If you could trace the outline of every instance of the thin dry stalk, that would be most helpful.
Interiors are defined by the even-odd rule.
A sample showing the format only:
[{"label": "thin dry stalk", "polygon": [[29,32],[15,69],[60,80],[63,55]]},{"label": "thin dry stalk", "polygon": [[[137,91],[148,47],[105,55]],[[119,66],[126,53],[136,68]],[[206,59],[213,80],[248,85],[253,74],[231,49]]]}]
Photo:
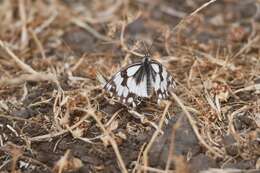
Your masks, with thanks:
[{"label": "thin dry stalk", "polygon": [[178,28],[183,27],[181,26],[185,25],[186,21],[187,21],[199,12],[208,6],[216,1],[217,0],[210,0],[212,1],[207,1],[209,2],[205,3],[190,14],[182,19],[173,29],[173,31]]},{"label": "thin dry stalk", "polygon": [[182,155],[178,156],[176,156],[174,157],[174,161],[176,166],[175,171],[175,173],[190,173],[190,171],[184,156]]},{"label": "thin dry stalk", "polygon": [[186,107],[187,110],[197,114],[200,114],[202,111],[203,113],[204,107],[201,101],[191,92],[192,90],[192,87],[191,89],[191,90],[190,90],[181,83],[180,84],[177,80],[177,85],[183,88],[188,95],[189,96],[196,101],[197,105],[202,109],[199,111],[197,109],[187,106]]},{"label": "thin dry stalk", "polygon": [[19,145],[14,144],[11,142],[7,142],[4,146],[0,147],[0,151],[1,150],[10,154],[12,158],[11,167],[11,173],[15,173],[17,172],[16,167],[18,161],[23,154],[24,150],[25,149],[21,146],[17,146]]},{"label": "thin dry stalk", "polygon": [[184,18],[187,14],[186,13],[182,11],[178,11],[175,9],[165,5],[160,5],[160,10],[169,15],[180,18]]},{"label": "thin dry stalk", "polygon": [[47,140],[51,138],[59,136],[71,131],[76,128],[84,122],[89,116],[89,114],[84,115],[77,123],[76,123],[65,130],[62,130],[56,133],[51,133],[39,136],[37,136],[27,139],[32,142],[37,141],[42,141]]},{"label": "thin dry stalk", "polygon": [[259,169],[254,169],[246,170],[231,168],[222,169],[216,168],[209,168],[208,170],[204,170],[200,172],[203,173],[258,173],[259,171]]},{"label": "thin dry stalk", "polygon": [[0,86],[4,86],[13,85],[13,86],[24,83],[24,82],[31,81],[39,82],[42,81],[51,81],[57,84],[58,84],[56,76],[52,75],[54,74],[50,74],[38,73],[38,72],[34,74],[25,74],[21,75],[18,77],[10,79],[4,78],[0,80]]},{"label": "thin dry stalk", "polygon": [[[28,95],[28,90],[26,84],[27,83],[24,83],[23,88],[23,94],[20,100],[23,101],[25,100],[27,95]],[[0,83],[0,85],[1,85],[1,84]]]},{"label": "thin dry stalk", "polygon": [[89,115],[94,118],[97,123],[99,127],[103,132],[108,139],[116,155],[117,159],[119,163],[120,168],[123,173],[127,173],[128,172],[127,170],[124,162],[121,155],[116,142],[112,136],[113,136],[113,133],[108,131],[101,122],[98,118],[94,112],[94,110],[92,109],[88,109],[88,110],[80,108],[77,109],[87,113]]},{"label": "thin dry stalk", "polygon": [[83,54],[79,60],[71,67],[71,71],[73,72],[77,70],[84,61],[86,58],[86,54]]},{"label": "thin dry stalk", "polygon": [[137,173],[140,173],[141,171],[141,169],[138,169],[138,166],[141,166],[139,165],[141,158],[142,154],[145,148],[146,143],[144,143],[141,148],[139,152],[137,160],[135,162],[135,166],[132,171],[132,173],[136,173],[135,172],[138,171]]},{"label": "thin dry stalk", "polygon": [[219,120],[222,121],[221,111],[220,106],[217,106],[221,103],[219,103],[217,98],[216,96],[214,101],[214,97],[213,99],[206,88],[205,87],[203,82],[204,94],[205,92],[205,97],[208,103],[212,109],[213,110],[214,110],[217,115]]},{"label": "thin dry stalk", "polygon": [[44,31],[45,28],[49,27],[54,20],[55,20],[58,15],[58,12],[54,10],[53,9],[53,14],[39,26],[36,28],[35,27],[34,33],[37,34],[42,33],[40,32]]},{"label": "thin dry stalk", "polygon": [[232,134],[232,135],[238,142],[242,140],[243,141],[245,142],[245,139],[241,138],[237,132],[236,132],[233,122],[234,116],[240,113],[249,109],[250,109],[250,107],[246,105],[241,108],[231,113],[229,117],[228,115],[229,120],[228,129],[229,133]]},{"label": "thin dry stalk", "polygon": [[119,8],[120,10],[121,4],[122,6],[125,0],[116,0],[116,2],[114,2],[111,6],[106,9],[108,10],[103,11],[98,14],[99,18],[101,18],[113,16],[114,12],[115,13]]},{"label": "thin dry stalk", "polygon": [[129,53],[131,53],[137,56],[141,57],[145,56],[144,55],[129,49],[128,50],[127,44],[126,46],[124,39],[125,41],[124,36],[126,24],[126,22],[122,22],[122,25],[120,37],[120,43],[123,49],[124,50]]},{"label": "thin dry stalk", "polygon": [[165,172],[165,170],[163,170],[156,168],[151,167],[147,166],[139,165],[138,166],[139,169],[144,171],[145,172],[150,171],[148,172],[162,173],[174,173],[176,172],[172,170],[168,170],[168,172]]},{"label": "thin dry stalk", "polygon": [[171,28],[167,27],[164,34],[164,39],[165,41],[164,46],[166,51],[168,55],[171,55],[170,47],[169,42],[171,35],[170,29]]},{"label": "thin dry stalk", "polygon": [[65,165],[66,164],[66,160],[67,160],[70,153],[70,150],[67,150],[64,155],[63,157],[62,155],[62,157],[59,161],[58,173],[62,173]]},{"label": "thin dry stalk", "polygon": [[190,17],[193,16],[199,12],[203,9],[210,5],[210,4],[215,2],[216,1],[218,0],[212,0],[210,1],[209,1],[205,3],[193,12],[189,15]]},{"label": "thin dry stalk", "polygon": [[188,88],[191,88],[191,80],[193,79],[194,71],[194,67],[196,67],[198,63],[197,64],[197,59],[196,59],[191,66],[189,72],[188,81],[187,79],[187,84]]},{"label": "thin dry stalk", "polygon": [[84,17],[84,21],[85,19],[88,23],[95,24],[108,22],[114,20],[115,20],[115,14],[125,2],[126,3],[128,2],[125,0],[116,0],[116,2],[114,2],[111,6],[107,8],[108,9],[102,12],[97,14],[95,18],[88,16]]},{"label": "thin dry stalk", "polygon": [[183,118],[184,117],[180,116],[175,124],[173,125],[172,130],[172,136],[171,136],[169,149],[168,158],[166,164],[165,171],[166,173],[168,172],[172,162],[174,158],[174,149],[175,135],[177,130],[180,126],[181,122]]},{"label": "thin dry stalk", "polygon": [[114,113],[107,123],[106,122],[105,127],[111,126],[110,125],[113,121],[123,109],[124,108],[120,109]]},{"label": "thin dry stalk", "polygon": [[22,49],[26,48],[28,44],[28,39],[29,41],[28,37],[27,24],[27,19],[26,15],[25,4],[24,0],[19,0],[19,12],[22,24],[21,40],[21,49]]},{"label": "thin dry stalk", "polygon": [[186,108],[183,104],[181,100],[179,99],[177,95],[172,92],[171,93],[171,94],[173,98],[178,104],[181,107],[185,114],[195,134],[198,139],[202,145],[206,148],[212,153],[217,156],[221,158],[224,156],[224,152],[219,149],[214,149],[205,142],[205,141],[200,134],[197,127],[195,122],[190,114]]},{"label": "thin dry stalk", "polygon": [[7,164],[8,165],[11,161],[12,163],[12,159],[11,159],[4,161],[0,166],[0,170],[4,170],[2,169],[5,168]]},{"label": "thin dry stalk", "polygon": [[45,164],[39,161],[27,156],[22,155],[21,157],[20,155],[20,159],[23,160],[27,160],[31,162],[33,164],[35,164],[43,167],[47,170],[51,171],[51,168]]},{"label": "thin dry stalk", "polygon": [[49,81],[53,82],[58,86],[56,87],[61,88],[58,80],[56,76],[57,75],[51,74],[41,73],[36,71],[30,66],[26,64],[22,61],[10,50],[6,44],[0,40],[0,56],[2,56],[6,58],[10,58],[14,60],[21,69],[26,72],[30,74],[28,75],[21,75],[20,77],[12,79],[4,79],[0,81],[0,84],[3,85],[10,85],[22,83],[28,81]]},{"label": "thin dry stalk", "polygon": [[107,137],[108,135],[108,139],[113,148],[119,162],[120,167],[122,172],[125,173],[129,172],[127,170],[124,162],[119,151],[116,141],[110,136],[108,131],[105,128],[98,118],[96,117],[94,113],[93,113],[91,114],[90,114],[96,121],[99,125],[102,130],[105,134]]},{"label": "thin dry stalk", "polygon": [[148,124],[155,128],[155,129],[160,131],[161,135],[163,132],[154,122],[150,121],[142,114],[138,113],[138,112],[133,110],[129,110],[128,112],[133,115],[136,116],[134,117],[140,119],[141,123],[144,124]]},{"label": "thin dry stalk", "polygon": [[196,53],[197,53],[205,57],[210,63],[218,65],[222,67],[225,67],[233,71],[236,70],[236,66],[234,64],[221,59],[215,58],[211,55],[207,53],[202,52],[197,50],[191,50],[194,51]]},{"label": "thin dry stalk", "polygon": [[[151,139],[148,144],[143,153],[143,160],[144,168],[145,168],[149,167],[148,166],[148,154],[153,144],[160,133],[161,130],[166,117],[166,115],[170,105],[171,105],[171,102],[167,102],[167,104],[166,105],[163,113],[159,123],[159,127],[154,133]],[[148,171],[145,169],[144,171],[145,173]]]},{"label": "thin dry stalk", "polygon": [[256,90],[254,91],[260,90],[260,84],[253,84],[255,85],[251,85],[237,90],[233,92],[234,94],[245,91],[249,91]]},{"label": "thin dry stalk", "polygon": [[108,42],[112,42],[114,41],[110,38],[101,34],[89,25],[86,23],[78,19],[75,18],[71,20],[72,23],[86,30],[87,31],[96,38],[100,40],[102,40]]},{"label": "thin dry stalk", "polygon": [[8,47],[4,42],[0,40],[0,55],[6,58],[10,58],[14,60],[18,65],[21,69],[28,73],[34,74],[38,73],[28,65],[21,61]]},{"label": "thin dry stalk", "polygon": [[259,35],[253,38],[253,39],[248,41],[247,44],[244,45],[232,58],[238,57],[239,56],[243,53],[247,51],[251,46],[259,40],[260,36]]},{"label": "thin dry stalk", "polygon": [[30,34],[31,34],[33,39],[37,46],[40,52],[43,59],[46,59],[46,56],[44,51],[43,46],[36,34],[33,30],[29,29]]},{"label": "thin dry stalk", "polygon": [[59,122],[59,118],[62,117],[62,106],[65,105],[68,100],[68,97],[65,97],[63,90],[58,90],[54,100],[53,107],[53,114],[54,116],[53,119],[54,117],[55,129],[56,127],[59,132],[60,130],[61,132],[62,128]]},{"label": "thin dry stalk", "polygon": [[34,124],[43,125],[40,123],[32,120],[24,119],[26,118],[17,117],[12,115],[8,115],[6,114],[0,113],[0,117],[5,118],[11,120],[22,121],[27,123]]}]

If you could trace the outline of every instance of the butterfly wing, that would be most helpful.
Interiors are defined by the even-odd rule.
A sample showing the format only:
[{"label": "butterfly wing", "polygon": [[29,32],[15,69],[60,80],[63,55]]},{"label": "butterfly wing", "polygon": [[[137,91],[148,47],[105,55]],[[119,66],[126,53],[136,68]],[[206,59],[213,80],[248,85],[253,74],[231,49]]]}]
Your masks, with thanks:
[{"label": "butterfly wing", "polygon": [[151,80],[152,86],[156,95],[157,95],[159,99],[165,99],[169,96],[169,92],[168,91],[169,87],[174,87],[175,85],[175,84],[174,80],[170,74],[166,69],[165,67],[164,67],[158,62],[154,60],[152,60],[151,63],[152,71],[151,76]]},{"label": "butterfly wing", "polygon": [[115,74],[107,83],[104,87],[106,90],[111,92],[115,96],[119,97],[122,102],[127,104],[131,104],[135,106],[139,98],[148,98],[152,95],[150,94],[154,92],[159,99],[166,99],[169,95],[168,91],[169,87],[174,87],[175,83],[174,80],[168,71],[158,62],[154,60],[150,60],[144,64],[145,61],[140,63],[136,63],[128,66],[124,68],[120,71]]},{"label": "butterfly wing", "polygon": [[147,76],[144,72],[143,68],[142,63],[136,63],[122,69],[122,70],[116,73],[108,82],[104,87],[106,90],[112,92],[114,96],[115,96],[119,97],[122,102],[129,104],[133,104],[139,96],[140,97],[148,97],[147,88]]}]

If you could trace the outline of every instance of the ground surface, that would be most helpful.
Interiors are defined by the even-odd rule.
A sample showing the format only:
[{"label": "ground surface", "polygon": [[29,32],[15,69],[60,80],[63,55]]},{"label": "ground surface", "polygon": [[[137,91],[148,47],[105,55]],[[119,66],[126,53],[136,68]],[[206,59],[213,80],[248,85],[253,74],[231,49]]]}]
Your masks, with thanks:
[{"label": "ground surface", "polygon": [[[259,1],[219,0],[208,5],[204,0],[191,1],[176,0],[172,1],[146,0],[68,1],[54,1],[8,0],[0,2],[0,75],[0,172],[47,172],[139,172],[162,172],[167,169],[171,172],[198,172],[202,170],[225,172],[259,172],[260,166],[260,34],[260,6]],[[146,42],[153,57],[167,67],[177,82],[177,87],[172,90],[178,97],[173,96],[170,101],[159,105],[152,101],[147,102],[135,111],[145,116],[139,119],[135,112],[129,113],[125,107],[113,101],[109,95],[102,90],[102,81],[95,78],[99,73],[109,78],[124,65],[140,59],[134,52],[143,54],[144,50],[140,41]],[[159,132],[162,125],[163,134]]]}]

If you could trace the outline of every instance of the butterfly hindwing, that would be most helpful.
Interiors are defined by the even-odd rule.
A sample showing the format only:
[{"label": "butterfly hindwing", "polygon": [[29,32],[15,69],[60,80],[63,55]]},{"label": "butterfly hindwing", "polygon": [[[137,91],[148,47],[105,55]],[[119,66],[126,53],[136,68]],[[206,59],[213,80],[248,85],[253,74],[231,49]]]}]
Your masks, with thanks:
[{"label": "butterfly hindwing", "polygon": [[174,82],[172,77],[168,71],[167,71],[165,67],[164,67],[158,62],[152,59],[151,66],[154,72],[154,77],[153,75],[151,76],[152,84],[152,85],[154,89],[155,94],[157,95],[159,99],[165,99],[169,96],[168,89],[169,87],[174,85]]}]

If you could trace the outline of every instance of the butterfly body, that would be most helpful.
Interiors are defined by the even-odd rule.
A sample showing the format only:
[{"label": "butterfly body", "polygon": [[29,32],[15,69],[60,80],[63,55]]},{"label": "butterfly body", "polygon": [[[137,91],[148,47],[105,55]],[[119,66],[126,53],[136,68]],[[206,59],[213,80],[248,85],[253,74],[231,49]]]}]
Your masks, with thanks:
[{"label": "butterfly body", "polygon": [[173,78],[162,64],[156,61],[151,59],[149,56],[145,56],[141,62],[132,64],[124,68],[120,71],[115,74],[107,83],[104,87],[106,90],[112,92],[114,96],[117,96],[124,104],[136,106],[139,101],[145,98],[150,98],[154,95],[158,97],[158,100],[167,98],[169,94],[168,92],[168,88],[175,85]]}]

